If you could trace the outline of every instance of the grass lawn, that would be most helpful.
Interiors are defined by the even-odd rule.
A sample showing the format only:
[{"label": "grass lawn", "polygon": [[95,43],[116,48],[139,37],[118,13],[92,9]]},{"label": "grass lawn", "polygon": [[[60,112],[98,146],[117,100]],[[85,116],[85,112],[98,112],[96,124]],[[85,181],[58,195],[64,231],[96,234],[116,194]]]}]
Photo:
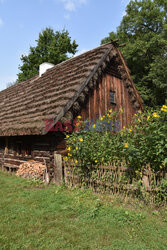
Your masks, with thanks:
[{"label": "grass lawn", "polygon": [[119,249],[123,250],[150,249],[167,249],[167,208],[162,208],[157,210],[136,201],[121,202],[118,197],[108,196],[101,196],[93,194],[89,191],[74,189],[70,189],[63,187],[58,187],[53,184],[47,187],[43,184],[32,181],[22,179],[0,172],[0,249],[94,249]]}]

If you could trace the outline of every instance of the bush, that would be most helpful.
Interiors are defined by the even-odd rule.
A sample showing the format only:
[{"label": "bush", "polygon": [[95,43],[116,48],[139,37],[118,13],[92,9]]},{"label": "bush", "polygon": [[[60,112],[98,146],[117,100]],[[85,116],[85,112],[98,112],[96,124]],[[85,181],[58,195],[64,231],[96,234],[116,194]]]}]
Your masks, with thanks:
[{"label": "bush", "polygon": [[163,105],[159,110],[148,110],[143,113],[139,112],[135,115],[131,125],[129,128],[118,129],[119,125],[118,120],[120,115],[123,111],[122,109],[117,113],[110,110],[94,124],[87,121],[81,121],[81,117],[78,117],[78,131],[72,133],[66,136],[67,140],[68,158],[73,158],[77,164],[78,160],[83,165],[101,165],[99,164],[107,165],[113,162],[125,161],[130,167],[133,167],[136,174],[141,175],[145,167],[149,165],[152,171],[156,173],[167,170],[167,106]]}]

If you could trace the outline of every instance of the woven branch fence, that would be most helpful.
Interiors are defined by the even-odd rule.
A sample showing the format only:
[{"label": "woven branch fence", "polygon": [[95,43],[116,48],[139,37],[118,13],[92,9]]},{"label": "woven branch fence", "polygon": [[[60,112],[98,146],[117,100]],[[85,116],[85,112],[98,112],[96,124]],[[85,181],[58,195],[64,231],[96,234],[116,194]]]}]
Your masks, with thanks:
[{"label": "woven branch fence", "polygon": [[[125,167],[126,163],[120,163],[118,164],[114,163],[108,166],[102,166],[104,165],[96,166],[82,166],[73,162],[63,161],[65,180],[66,185],[74,187],[84,187],[89,188],[96,192],[103,193],[107,192],[114,194],[122,194],[126,196],[131,195],[145,197],[149,195],[153,203],[157,199],[156,195],[159,193],[162,181],[167,180],[167,172],[163,171],[157,173],[153,173],[148,165],[144,170],[142,174],[140,173],[136,174],[135,170],[131,168]],[[165,196],[165,191],[167,195],[167,190],[163,190],[164,194],[161,194]],[[164,199],[165,198],[167,202],[167,197],[161,197]]]}]

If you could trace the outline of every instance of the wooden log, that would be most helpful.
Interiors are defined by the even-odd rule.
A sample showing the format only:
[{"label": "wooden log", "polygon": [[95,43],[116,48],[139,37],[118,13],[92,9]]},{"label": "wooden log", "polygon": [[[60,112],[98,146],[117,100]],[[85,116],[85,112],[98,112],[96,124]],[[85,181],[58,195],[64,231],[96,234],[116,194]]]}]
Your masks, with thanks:
[{"label": "wooden log", "polygon": [[98,76],[100,77],[102,73],[102,71],[101,67],[99,67],[98,72]]},{"label": "wooden log", "polygon": [[106,62],[109,63],[110,62],[110,58],[109,54],[106,58]]},{"label": "wooden log", "polygon": [[102,70],[104,71],[106,67],[106,63],[104,61],[101,66]]},{"label": "wooden log", "polygon": [[135,101],[134,105],[136,109],[139,109],[140,107],[139,103],[136,101]]},{"label": "wooden log", "polygon": [[88,87],[92,90],[94,88],[94,84],[93,80],[90,80],[89,85],[88,83]]},{"label": "wooden log", "polygon": [[5,145],[6,143],[5,148],[5,154],[8,154],[9,149],[8,148],[8,137],[6,137],[5,140]]},{"label": "wooden log", "polygon": [[65,115],[65,119],[68,121],[72,121],[73,119],[73,115],[71,111],[68,111]]},{"label": "wooden log", "polygon": [[77,113],[79,113],[81,109],[81,108],[78,102],[76,102],[72,105],[74,106],[72,107],[74,112]]},{"label": "wooden log", "polygon": [[79,103],[83,104],[84,103],[86,98],[84,94],[82,93],[81,93],[78,99]]},{"label": "wooden log", "polygon": [[58,155],[57,152],[54,152],[54,180],[57,185],[62,185],[63,181],[63,170],[62,161],[62,157],[59,153]]},{"label": "wooden log", "polygon": [[136,97],[133,95],[130,99],[130,100],[133,104],[136,100]]},{"label": "wooden log", "polygon": [[142,180],[144,188],[148,191],[150,190],[150,186],[148,176],[147,175],[143,175]]},{"label": "wooden log", "polygon": [[127,81],[124,81],[126,88],[128,88],[132,86],[131,82],[129,80],[125,80]]},{"label": "wooden log", "polygon": [[89,93],[89,88],[87,87],[85,87],[84,90],[83,90],[86,95]]},{"label": "wooden log", "polygon": [[133,88],[129,87],[128,90],[128,92],[131,96],[134,91]]},{"label": "wooden log", "polygon": [[99,77],[98,74],[98,72],[94,74],[93,79],[95,81],[97,81]]},{"label": "wooden log", "polygon": [[117,55],[117,51],[114,49],[112,50],[111,50],[109,54],[110,60],[114,57],[118,56]]}]

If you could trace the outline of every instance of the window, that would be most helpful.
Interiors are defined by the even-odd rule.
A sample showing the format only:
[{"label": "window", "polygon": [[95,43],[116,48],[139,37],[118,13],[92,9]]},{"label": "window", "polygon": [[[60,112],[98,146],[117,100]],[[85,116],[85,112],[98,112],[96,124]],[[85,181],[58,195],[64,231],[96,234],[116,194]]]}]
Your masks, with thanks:
[{"label": "window", "polygon": [[110,104],[116,104],[115,99],[115,91],[110,91]]}]

